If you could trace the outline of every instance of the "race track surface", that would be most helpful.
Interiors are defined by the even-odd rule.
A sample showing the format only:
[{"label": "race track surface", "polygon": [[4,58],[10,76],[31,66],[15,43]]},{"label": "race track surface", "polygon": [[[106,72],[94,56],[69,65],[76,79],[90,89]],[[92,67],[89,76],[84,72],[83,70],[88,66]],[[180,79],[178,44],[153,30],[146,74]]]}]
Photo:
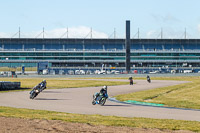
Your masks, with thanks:
[{"label": "race track surface", "polygon": [[[55,89],[47,89],[38,95],[36,99],[33,100],[29,99],[29,91],[13,92],[4,93],[0,93],[0,106],[6,106],[20,108],[37,109],[71,113],[86,114],[95,114],[108,115],[128,117],[142,117],[151,118],[166,119],[189,120],[196,121],[200,121],[200,110],[180,109],[172,108],[154,107],[148,106],[134,105],[119,103],[107,100],[104,106],[95,105],[95,106],[91,104],[92,100],[92,96],[95,92],[99,92],[102,87],[87,87],[83,88],[77,88]],[[112,86],[108,86],[108,93],[110,97],[112,97],[118,94],[122,94],[139,91],[156,88],[160,87],[176,85],[176,84],[185,83],[182,81],[168,81],[156,80],[151,83],[150,84],[143,80],[135,80],[136,84],[132,86],[128,85]]]}]

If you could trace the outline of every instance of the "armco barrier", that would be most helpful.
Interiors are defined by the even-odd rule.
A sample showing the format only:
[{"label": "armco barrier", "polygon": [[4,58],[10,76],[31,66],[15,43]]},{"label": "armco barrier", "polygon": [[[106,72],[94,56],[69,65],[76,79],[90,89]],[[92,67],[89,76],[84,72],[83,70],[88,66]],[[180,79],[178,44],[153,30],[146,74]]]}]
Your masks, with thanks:
[{"label": "armco barrier", "polygon": [[0,91],[5,90],[10,90],[19,89],[21,84],[20,82],[12,82],[4,81],[0,81]]}]

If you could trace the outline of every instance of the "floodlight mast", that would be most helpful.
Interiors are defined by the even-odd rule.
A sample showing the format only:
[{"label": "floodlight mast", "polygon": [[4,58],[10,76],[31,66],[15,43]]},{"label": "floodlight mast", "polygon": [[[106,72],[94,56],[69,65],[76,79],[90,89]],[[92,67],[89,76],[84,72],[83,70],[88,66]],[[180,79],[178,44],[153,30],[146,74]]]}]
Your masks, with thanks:
[{"label": "floodlight mast", "polygon": [[185,27],[185,40],[187,37],[187,32]]},{"label": "floodlight mast", "polygon": [[19,39],[20,37],[20,26],[19,29],[17,33],[16,33],[12,36],[10,37],[13,38],[18,34]]},{"label": "floodlight mast", "polygon": [[43,28],[43,40],[44,38],[44,26]]},{"label": "floodlight mast", "polygon": [[19,39],[20,37],[20,26],[19,28]]},{"label": "floodlight mast", "polygon": [[116,39],[116,29],[114,27],[114,39]]}]

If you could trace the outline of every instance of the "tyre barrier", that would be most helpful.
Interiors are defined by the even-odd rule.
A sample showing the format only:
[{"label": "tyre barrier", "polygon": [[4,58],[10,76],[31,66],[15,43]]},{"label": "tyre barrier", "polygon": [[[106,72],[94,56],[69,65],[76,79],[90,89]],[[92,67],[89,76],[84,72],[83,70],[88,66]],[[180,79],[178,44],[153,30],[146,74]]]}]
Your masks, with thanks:
[{"label": "tyre barrier", "polygon": [[7,90],[11,90],[20,89],[21,83],[22,82],[14,82],[4,81],[0,81],[0,91]]}]

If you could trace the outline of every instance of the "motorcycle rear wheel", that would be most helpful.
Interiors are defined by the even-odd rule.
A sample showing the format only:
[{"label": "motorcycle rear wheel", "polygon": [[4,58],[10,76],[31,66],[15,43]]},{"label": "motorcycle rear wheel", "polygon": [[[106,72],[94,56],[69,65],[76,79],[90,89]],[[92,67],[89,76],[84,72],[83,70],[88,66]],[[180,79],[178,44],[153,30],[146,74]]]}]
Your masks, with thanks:
[{"label": "motorcycle rear wheel", "polygon": [[95,105],[96,103],[95,99],[94,101],[93,99],[92,104]]}]

